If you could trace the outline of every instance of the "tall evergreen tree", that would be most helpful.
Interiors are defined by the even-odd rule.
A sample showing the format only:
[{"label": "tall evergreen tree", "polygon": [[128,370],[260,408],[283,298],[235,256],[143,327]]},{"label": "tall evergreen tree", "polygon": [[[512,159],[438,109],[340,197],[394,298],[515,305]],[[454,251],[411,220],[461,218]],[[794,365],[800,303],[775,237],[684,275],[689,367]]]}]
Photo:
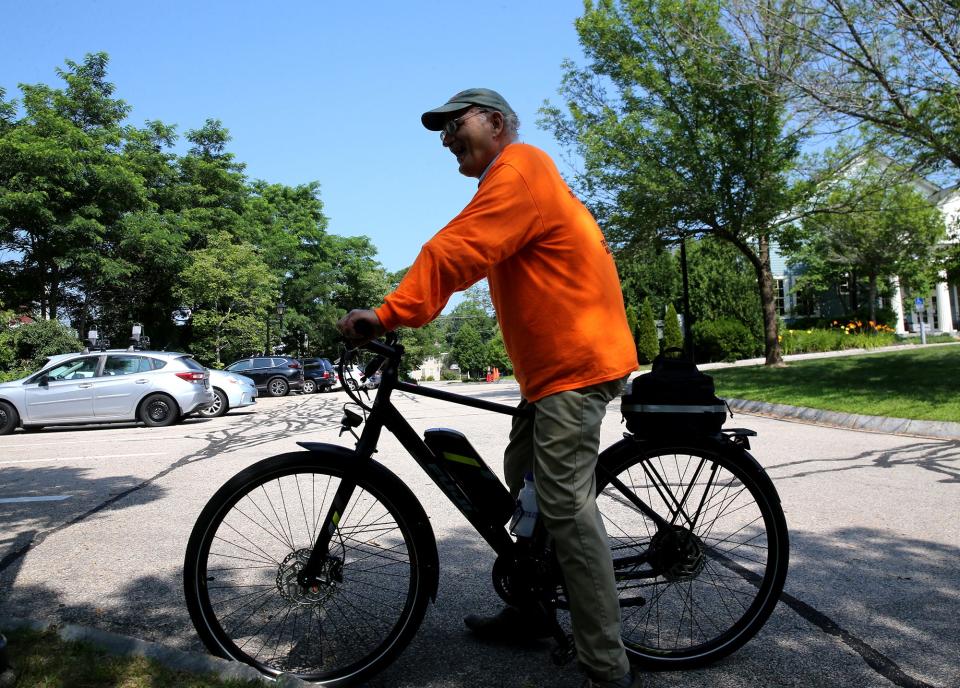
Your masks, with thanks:
[{"label": "tall evergreen tree", "polygon": [[637,345],[640,362],[648,364],[660,353],[660,345],[653,310],[649,300],[644,300],[641,304],[638,326]]},{"label": "tall evergreen tree", "polygon": [[663,347],[665,350],[674,348],[684,350],[684,339],[679,322],[678,314],[673,304],[669,304],[666,309],[664,317],[663,336]]}]

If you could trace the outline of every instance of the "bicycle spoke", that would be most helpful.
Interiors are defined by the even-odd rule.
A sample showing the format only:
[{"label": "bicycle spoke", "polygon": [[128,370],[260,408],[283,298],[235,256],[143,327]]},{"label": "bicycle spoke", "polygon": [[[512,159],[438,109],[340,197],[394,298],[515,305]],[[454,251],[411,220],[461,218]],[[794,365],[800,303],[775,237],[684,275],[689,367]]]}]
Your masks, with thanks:
[{"label": "bicycle spoke", "polygon": [[[739,632],[741,619],[753,620],[760,601],[761,584],[771,556],[768,525],[761,507],[738,466],[720,461],[708,452],[670,450],[626,463],[617,478],[664,519],[672,530],[661,529],[632,502],[608,485],[597,495],[618,577],[618,595],[631,603],[622,608],[622,633],[628,649],[656,661],[672,655],[692,657],[713,651]],[[764,613],[769,614],[770,604],[765,602]]]}]

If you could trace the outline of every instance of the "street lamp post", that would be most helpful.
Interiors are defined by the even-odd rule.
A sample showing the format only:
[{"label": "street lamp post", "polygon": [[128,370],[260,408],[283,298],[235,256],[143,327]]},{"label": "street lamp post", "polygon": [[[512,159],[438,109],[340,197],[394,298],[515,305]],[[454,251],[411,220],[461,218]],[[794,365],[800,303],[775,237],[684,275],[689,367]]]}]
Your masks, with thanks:
[{"label": "street lamp post", "polygon": [[277,304],[275,311],[279,319],[279,327],[278,338],[280,338],[282,345],[283,327],[283,317],[286,307],[282,301]]},{"label": "street lamp post", "polygon": [[[266,319],[266,344],[264,352],[264,356],[269,356],[272,354],[270,334],[270,322],[273,315],[269,312]],[[281,301],[275,307],[275,312],[279,319],[279,335],[282,339],[283,325],[283,315],[287,306]]]}]

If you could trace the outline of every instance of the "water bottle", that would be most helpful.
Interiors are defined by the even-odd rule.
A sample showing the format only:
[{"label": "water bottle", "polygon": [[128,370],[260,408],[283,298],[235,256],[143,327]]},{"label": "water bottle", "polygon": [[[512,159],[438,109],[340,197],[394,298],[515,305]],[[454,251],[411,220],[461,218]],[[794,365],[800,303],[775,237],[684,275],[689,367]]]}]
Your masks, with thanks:
[{"label": "water bottle", "polygon": [[516,509],[510,523],[510,531],[517,536],[528,538],[532,536],[538,516],[538,511],[533,474],[528,472],[524,478],[524,484],[518,496]]}]

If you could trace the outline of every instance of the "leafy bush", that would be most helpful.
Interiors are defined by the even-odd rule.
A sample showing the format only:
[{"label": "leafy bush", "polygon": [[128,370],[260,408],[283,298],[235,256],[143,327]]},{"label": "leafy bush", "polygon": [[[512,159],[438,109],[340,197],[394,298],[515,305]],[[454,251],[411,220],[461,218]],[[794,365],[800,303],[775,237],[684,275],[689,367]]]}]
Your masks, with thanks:
[{"label": "leafy bush", "polygon": [[73,330],[54,320],[42,320],[3,331],[0,335],[0,347],[4,352],[0,365],[4,370],[1,374],[5,380],[16,379],[25,375],[40,367],[48,356],[79,351],[83,346]]},{"label": "leafy bush", "polygon": [[664,350],[672,348],[684,349],[684,338],[680,328],[678,314],[672,303],[667,306],[664,318],[664,327],[663,346]]},{"label": "leafy bush", "polygon": [[649,301],[645,299],[642,303],[636,329],[636,339],[638,355],[641,363],[650,363],[659,354],[660,346],[652,308]]},{"label": "leafy bush", "polygon": [[710,321],[700,321],[694,324],[692,330],[696,357],[699,362],[722,361],[734,361],[758,356],[762,351],[760,344],[754,337],[747,326],[737,320],[729,319],[718,319]]},{"label": "leafy bush", "polygon": [[898,344],[900,340],[889,326],[855,319],[846,321],[831,320],[829,329],[819,328],[811,328],[806,330],[790,329],[781,330],[780,341],[783,354],[811,353],[859,348],[869,349]]}]

